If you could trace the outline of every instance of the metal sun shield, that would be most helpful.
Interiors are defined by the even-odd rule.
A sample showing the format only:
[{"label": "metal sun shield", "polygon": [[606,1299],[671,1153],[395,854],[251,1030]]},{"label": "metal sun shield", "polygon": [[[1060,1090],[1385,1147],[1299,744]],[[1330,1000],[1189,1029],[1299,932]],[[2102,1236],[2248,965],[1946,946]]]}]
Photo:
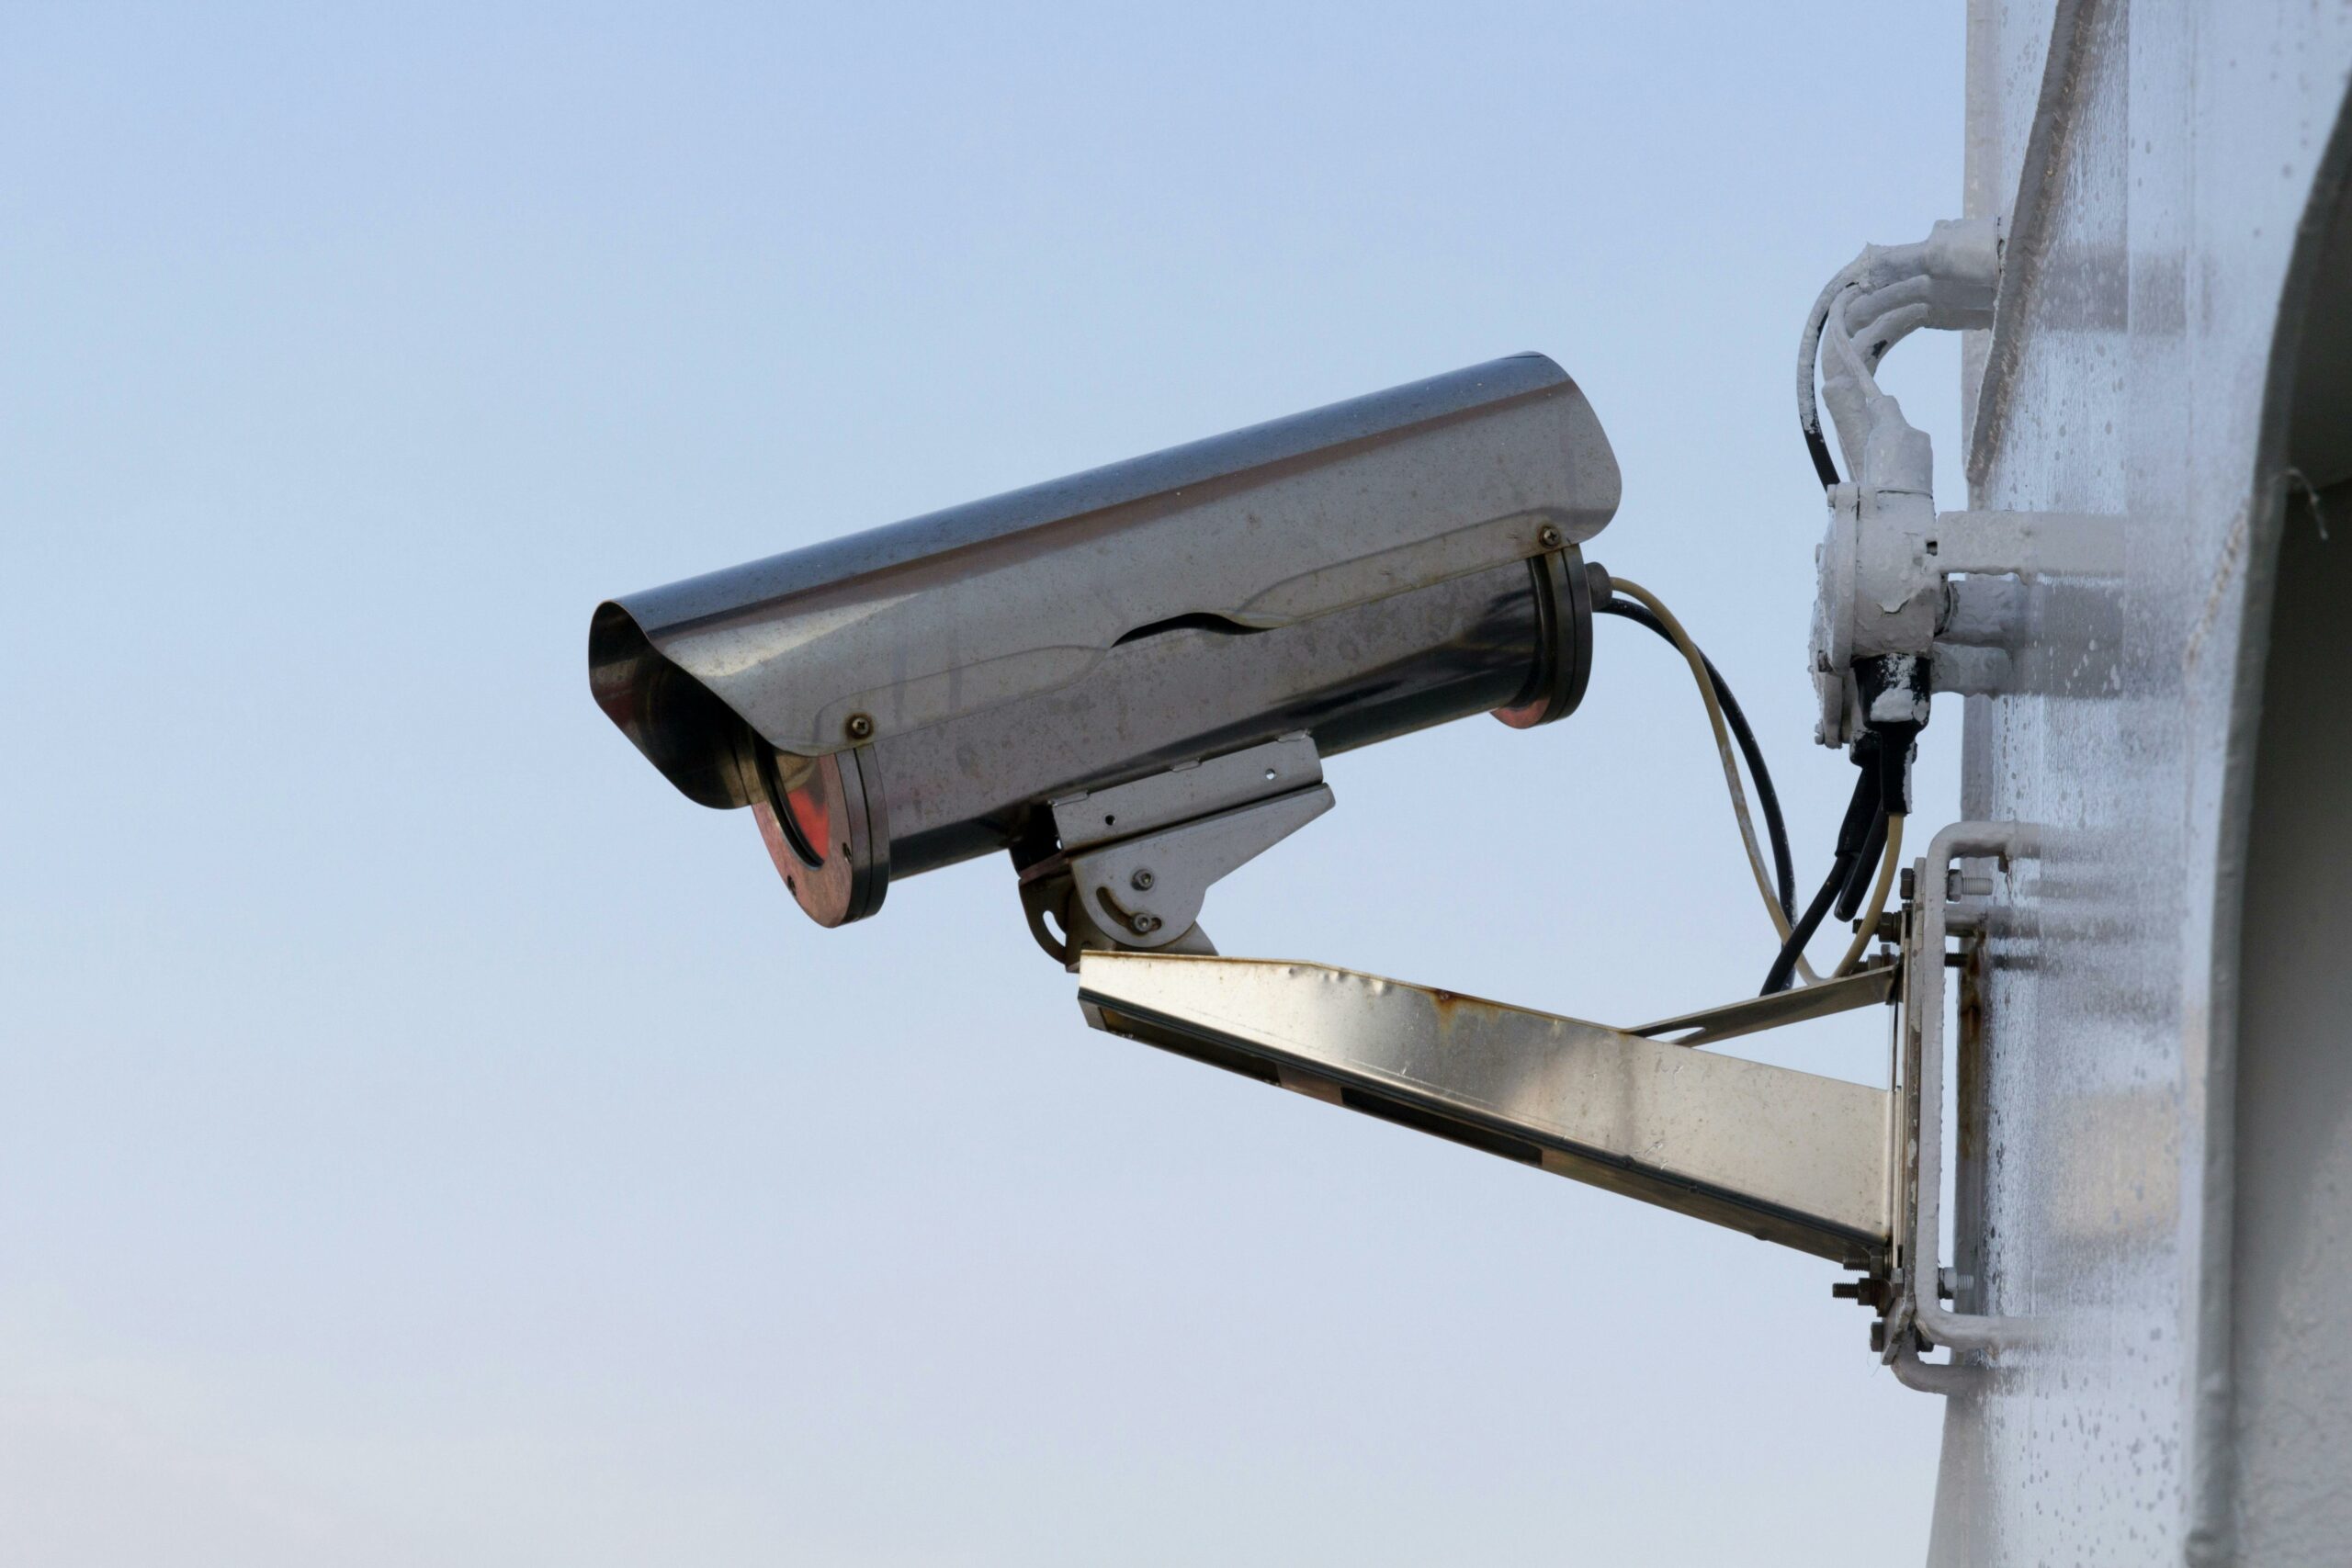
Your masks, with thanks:
[{"label": "metal sun shield", "polygon": [[1608,522],[1620,498],[1618,467],[1588,401],[1557,364],[1522,354],[600,604],[588,638],[592,692],[607,716],[686,796],[711,807],[753,807],[778,868],[810,917],[831,926],[875,913],[890,881],[1003,850],[1024,870],[1056,847],[1049,802],[1128,784],[1302,733],[1323,757],[1482,712],[1521,728],[1564,717],[1581,699],[1590,663],[1590,589],[1578,548]]}]

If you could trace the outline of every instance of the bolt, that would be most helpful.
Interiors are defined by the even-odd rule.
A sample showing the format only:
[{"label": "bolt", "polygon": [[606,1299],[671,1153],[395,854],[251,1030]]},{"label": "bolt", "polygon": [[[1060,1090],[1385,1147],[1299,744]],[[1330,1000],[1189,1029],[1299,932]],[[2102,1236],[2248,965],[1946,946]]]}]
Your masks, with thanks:
[{"label": "bolt", "polygon": [[1542,547],[1547,550],[1558,549],[1564,543],[1564,536],[1558,527],[1551,525],[1544,525],[1538,533],[1538,541]]},{"label": "bolt", "polygon": [[1886,1282],[1875,1278],[1865,1278],[1833,1285],[1830,1294],[1838,1299],[1851,1300],[1865,1307],[1883,1314],[1887,1304]]},{"label": "bolt", "polygon": [[848,738],[854,741],[863,741],[871,738],[875,731],[875,722],[870,716],[864,713],[854,713],[845,720],[844,730]]},{"label": "bolt", "polygon": [[1134,872],[1130,879],[1130,885],[1136,891],[1148,891],[1154,886],[1156,879],[1153,873],[1148,868],[1139,868]]},{"label": "bolt", "polygon": [[1158,917],[1146,913],[1139,913],[1132,917],[1130,923],[1134,931],[1140,935],[1148,935],[1160,927],[1161,921]]}]

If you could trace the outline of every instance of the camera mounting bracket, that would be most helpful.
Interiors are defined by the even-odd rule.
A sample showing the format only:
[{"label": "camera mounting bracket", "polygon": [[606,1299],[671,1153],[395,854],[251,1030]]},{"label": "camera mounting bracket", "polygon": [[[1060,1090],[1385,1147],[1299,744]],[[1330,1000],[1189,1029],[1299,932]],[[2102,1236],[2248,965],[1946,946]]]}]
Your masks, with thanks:
[{"label": "camera mounting bracket", "polygon": [[[1994,875],[1962,873],[1954,863],[2007,871],[2013,897],[2020,863],[2038,856],[2039,830],[2013,822],[1957,822],[1905,874],[1905,903],[1877,928],[1892,948],[1852,975],[1623,1030],[1319,964],[1167,953],[1090,951],[1076,957],[1080,1008],[1091,1027],[1860,1269],[1832,1292],[1874,1309],[1871,1346],[1905,1386],[1944,1394],[1979,1386],[1985,1371],[1975,1359],[2043,1342],[2050,1324],[1981,1312],[1982,1284],[1939,1261],[1947,969],[2001,920]],[[1894,1008],[1887,1088],[1849,1082],[1691,1048],[1874,1004]],[[1937,1346],[1954,1353],[1947,1363],[1920,1359]]]},{"label": "camera mounting bracket", "polygon": [[[1060,851],[1021,872],[1022,897],[1033,934],[1047,953],[1072,968],[1081,949],[1119,949],[1215,954],[1197,920],[1209,886],[1330,808],[1334,803],[1311,738],[1295,733],[1259,746],[1190,762],[1133,782],[1058,799],[1049,805]],[[1048,911],[1063,930],[1059,942],[1044,926]]]}]

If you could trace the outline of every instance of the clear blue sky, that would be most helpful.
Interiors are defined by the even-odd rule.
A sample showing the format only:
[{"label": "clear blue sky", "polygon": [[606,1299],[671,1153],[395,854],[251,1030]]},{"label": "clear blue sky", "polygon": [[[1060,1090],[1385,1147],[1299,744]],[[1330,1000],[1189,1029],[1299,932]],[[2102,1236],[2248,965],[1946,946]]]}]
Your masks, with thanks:
[{"label": "clear blue sky", "polygon": [[[1820,501],[1792,425],[1792,342],[1817,285],[1865,240],[1909,240],[1959,204],[1962,6],[1807,6],[319,7],[0,8],[0,570],[15,678],[0,796],[0,1526],[12,1562],[110,1564],[1818,1562],[1826,1552],[1923,1544],[1939,1410],[1876,1370],[1828,1266],[1086,1032],[1066,977],[1032,950],[1001,861],[903,883],[865,927],[818,931],[778,886],[748,818],[682,802],[588,701],[583,638],[599,598],[1520,349],[1551,353],[1586,387],[1625,469],[1625,506],[1591,553],[1667,595],[1732,677],[1780,770],[1803,866],[1823,859],[1849,770],[1811,744],[1803,653]],[[1339,810],[1220,889],[1211,909],[1225,951],[1329,960],[1623,1023],[1748,990],[1770,954],[1690,683],[1661,645],[1611,623],[1584,711],[1533,735],[1476,720],[1333,762]],[[1887,377],[1953,468],[1957,354],[1917,341]],[[1875,1020],[1772,1044],[1774,1058],[1860,1077],[1881,1070]],[[1924,816],[1950,815],[1957,722],[1928,734]]]}]

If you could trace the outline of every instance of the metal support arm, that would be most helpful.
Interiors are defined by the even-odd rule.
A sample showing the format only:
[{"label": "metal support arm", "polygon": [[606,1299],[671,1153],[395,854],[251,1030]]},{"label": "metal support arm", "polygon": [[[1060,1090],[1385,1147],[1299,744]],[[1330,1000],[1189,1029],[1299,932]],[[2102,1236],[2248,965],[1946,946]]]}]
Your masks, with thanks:
[{"label": "metal support arm", "polygon": [[[1890,1091],[1645,1038],[1625,1031],[1321,965],[1273,961],[1089,951],[1079,957],[1080,1001],[1094,1027],[1860,1269],[1881,1269],[1892,1241],[1889,1160],[1895,1111]],[[1650,1027],[1721,1037],[1741,1021],[1694,1017]],[[1885,999],[1883,973],[1840,996],[1850,1006]]]},{"label": "metal support arm", "polygon": [[[2022,824],[1962,822],[1943,829],[1916,869],[1900,964],[1881,964],[1838,980],[1623,1030],[1318,964],[1132,951],[1087,951],[1077,957],[1080,1004],[1093,1027],[1859,1269],[1870,1277],[1837,1290],[1883,1313],[1872,1342],[1905,1386],[1947,1394],[1981,1386],[1983,1367],[1922,1360],[1922,1347],[1945,1347],[1957,1357],[2027,1345],[2041,1337],[2033,1320],[1946,1311],[1939,1258],[1946,942],[1951,931],[1983,931],[1987,913],[1951,902],[1990,894],[1994,884],[1951,874],[1954,860],[1990,855],[2009,865],[2036,852],[2036,833]],[[1812,1017],[1896,1000],[1902,1007],[1894,1087],[1881,1089],[1690,1048]]]}]

